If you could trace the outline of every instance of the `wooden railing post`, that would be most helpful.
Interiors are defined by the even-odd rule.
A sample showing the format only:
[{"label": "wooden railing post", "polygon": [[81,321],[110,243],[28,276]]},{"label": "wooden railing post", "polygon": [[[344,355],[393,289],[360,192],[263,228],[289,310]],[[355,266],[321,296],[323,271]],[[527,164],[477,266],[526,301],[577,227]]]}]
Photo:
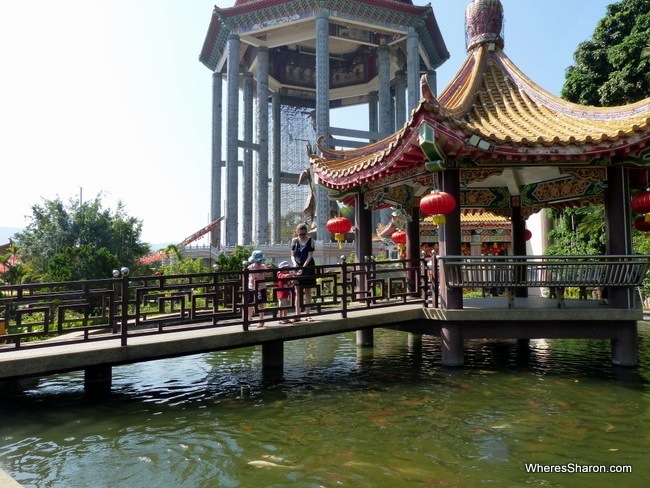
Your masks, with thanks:
[{"label": "wooden railing post", "polygon": [[250,305],[249,289],[248,287],[250,271],[245,265],[242,275],[243,304],[242,312],[243,326],[243,331],[248,331],[249,329],[248,309]]},{"label": "wooden railing post", "polygon": [[342,255],[340,259],[341,259],[341,270],[342,278],[341,276],[342,297],[341,295],[342,303],[342,318],[347,318],[348,304],[348,290],[347,292],[348,284],[348,268],[346,256]]},{"label": "wooden railing post", "polygon": [[111,326],[112,333],[116,334],[119,332],[118,321],[118,316],[117,312],[119,291],[120,286],[119,273],[116,277],[114,271],[114,277],[113,282],[112,291],[110,295],[109,312],[109,322]]},{"label": "wooden railing post", "polygon": [[420,260],[420,275],[419,279],[420,287],[420,296],[424,301],[424,307],[427,308],[428,306],[429,281],[428,276],[429,278],[428,267],[426,257],[426,252],[422,250]]},{"label": "wooden railing post", "polygon": [[128,268],[125,267],[120,270],[122,276],[121,313],[121,346],[127,346],[128,328],[128,316],[129,294],[129,277],[128,279],[129,272]]}]

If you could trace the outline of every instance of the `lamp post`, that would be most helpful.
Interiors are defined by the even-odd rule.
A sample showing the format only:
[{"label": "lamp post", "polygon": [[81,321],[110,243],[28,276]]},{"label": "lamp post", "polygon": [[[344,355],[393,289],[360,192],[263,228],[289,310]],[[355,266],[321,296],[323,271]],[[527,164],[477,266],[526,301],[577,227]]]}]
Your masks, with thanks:
[{"label": "lamp post", "polygon": [[[119,270],[115,269],[112,273],[114,278],[117,280],[121,278],[121,295],[120,300],[121,312],[120,316],[121,334],[121,346],[127,346],[128,320],[128,304],[129,300],[128,281],[128,276],[130,272],[129,268],[123,267]],[[114,332],[116,332],[115,327],[114,328]]]}]

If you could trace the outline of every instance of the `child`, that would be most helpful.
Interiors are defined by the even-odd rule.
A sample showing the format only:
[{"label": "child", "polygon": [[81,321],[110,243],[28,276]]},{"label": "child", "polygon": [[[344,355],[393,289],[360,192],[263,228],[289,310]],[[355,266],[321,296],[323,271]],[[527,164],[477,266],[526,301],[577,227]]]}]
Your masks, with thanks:
[{"label": "child", "polygon": [[248,317],[249,323],[253,318],[253,314],[256,304],[259,311],[260,321],[256,328],[264,328],[264,305],[267,300],[266,291],[265,273],[262,271],[268,269],[264,262],[266,259],[261,250],[254,250],[248,261],[250,264],[246,267],[252,271],[249,275],[248,281],[249,299]]},{"label": "child", "polygon": [[287,312],[287,308],[291,306],[294,282],[291,278],[293,277],[293,272],[285,269],[290,267],[290,263],[287,261],[282,261],[279,265],[280,270],[277,275],[277,288],[278,286],[277,294],[279,310],[278,316],[282,319],[277,323],[282,324],[287,324],[291,321],[286,320]]}]

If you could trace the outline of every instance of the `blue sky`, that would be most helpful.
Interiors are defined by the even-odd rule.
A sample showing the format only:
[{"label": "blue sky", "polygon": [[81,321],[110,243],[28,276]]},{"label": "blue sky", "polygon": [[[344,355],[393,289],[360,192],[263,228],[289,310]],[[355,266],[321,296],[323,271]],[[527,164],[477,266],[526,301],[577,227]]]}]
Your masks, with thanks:
[{"label": "blue sky", "polygon": [[[23,227],[32,205],[44,199],[92,199],[101,192],[105,207],[113,208],[120,199],[129,215],[143,220],[143,240],[150,243],[179,242],[210,222],[211,72],[197,61],[214,5],[233,6],[232,0],[32,0],[3,2],[0,18],[0,58],[3,64],[0,85],[0,162],[3,176],[0,191],[0,227]],[[588,39],[612,0],[502,0],[505,13],[505,52],[534,82],[558,96],[577,44]],[[438,71],[438,89],[445,87],[465,59],[464,12],[469,0],[433,0],[431,4],[452,57]],[[331,125],[343,127],[346,114],[332,113]]]}]

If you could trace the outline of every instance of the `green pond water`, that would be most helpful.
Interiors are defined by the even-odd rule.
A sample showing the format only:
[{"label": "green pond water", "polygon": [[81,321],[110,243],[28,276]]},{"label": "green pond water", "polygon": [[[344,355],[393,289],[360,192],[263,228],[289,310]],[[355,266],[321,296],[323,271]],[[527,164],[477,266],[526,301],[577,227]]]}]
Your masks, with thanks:
[{"label": "green pond water", "polygon": [[[0,468],[27,487],[340,487],[533,487],[647,487],[650,476],[650,323],[640,323],[640,367],[620,368],[611,365],[609,340],[531,340],[527,355],[512,341],[471,341],[466,343],[466,367],[453,369],[440,366],[440,340],[429,337],[409,341],[408,334],[384,330],[375,331],[375,348],[357,349],[354,333],[286,343],[283,377],[265,377],[261,371],[261,348],[251,348],[117,367],[113,371],[113,391],[109,400],[92,402],[83,398],[83,374],[59,375],[42,379],[36,387],[17,397],[1,397]],[[603,468],[627,472],[612,473],[588,472]]]}]

